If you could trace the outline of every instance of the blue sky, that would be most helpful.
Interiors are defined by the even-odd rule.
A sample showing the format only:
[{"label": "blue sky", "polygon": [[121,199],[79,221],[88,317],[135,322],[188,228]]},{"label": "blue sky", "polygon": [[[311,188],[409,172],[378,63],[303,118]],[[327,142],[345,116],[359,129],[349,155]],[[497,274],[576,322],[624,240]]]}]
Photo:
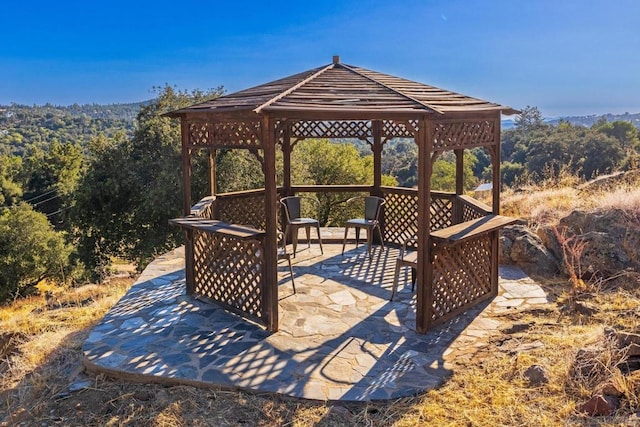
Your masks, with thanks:
[{"label": "blue sky", "polygon": [[537,106],[545,116],[640,112],[640,1],[632,0],[497,0],[315,1],[171,1],[91,1],[5,1],[0,8],[0,104],[67,104],[132,102],[153,98],[152,87],[168,84],[183,89],[206,89],[223,85],[228,93],[330,63],[332,55],[339,54],[344,63],[380,71],[515,107]]}]

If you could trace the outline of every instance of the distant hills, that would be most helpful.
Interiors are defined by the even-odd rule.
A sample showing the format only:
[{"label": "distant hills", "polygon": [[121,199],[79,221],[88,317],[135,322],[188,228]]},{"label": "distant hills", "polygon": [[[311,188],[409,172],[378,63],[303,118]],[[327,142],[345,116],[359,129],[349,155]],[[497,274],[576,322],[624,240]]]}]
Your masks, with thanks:
[{"label": "distant hills", "polygon": [[[640,113],[627,113],[621,114],[610,114],[598,115],[576,116],[572,116],[553,118],[545,118],[544,120],[546,124],[556,125],[561,121],[566,121],[574,125],[580,125],[590,127],[599,120],[604,117],[608,122],[619,121],[630,121],[636,128],[640,129]],[[515,127],[515,119],[502,120],[502,129],[508,129]]]},{"label": "distant hills", "polygon": [[152,101],[142,101],[144,102],[111,104],[75,104],[64,106],[54,105],[49,103],[42,105],[24,105],[18,104],[4,105],[0,105],[0,116],[9,117],[21,111],[28,111],[35,112],[46,115],[62,116],[66,115],[77,118],[86,117],[93,119],[110,120],[123,120],[132,123],[135,119],[142,106]]},{"label": "distant hills", "polygon": [[[28,109],[39,110],[40,112],[51,113],[58,115],[68,115],[72,117],[88,117],[93,119],[112,120],[123,120],[132,124],[142,105],[148,105],[153,100],[141,101],[143,102],[114,104],[86,104],[82,105],[76,104],[65,106],[54,105],[49,103],[42,105],[35,105],[31,106],[15,104],[9,105],[0,105],[0,116],[5,115],[11,115],[11,111]],[[544,118],[545,123],[555,125],[563,120],[575,125],[579,125],[590,127],[596,122],[603,117],[609,122],[617,121],[619,120],[632,122],[640,130],[640,113],[627,113],[622,114],[612,114],[558,117],[554,118]],[[515,120],[511,118],[502,120],[502,129],[509,129],[515,127]]]}]

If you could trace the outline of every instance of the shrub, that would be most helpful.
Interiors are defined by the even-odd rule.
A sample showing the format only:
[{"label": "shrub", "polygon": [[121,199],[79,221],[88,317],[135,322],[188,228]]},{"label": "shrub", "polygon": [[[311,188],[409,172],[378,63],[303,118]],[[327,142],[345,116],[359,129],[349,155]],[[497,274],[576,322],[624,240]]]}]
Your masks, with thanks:
[{"label": "shrub", "polygon": [[69,265],[70,247],[65,244],[62,234],[55,231],[44,214],[34,211],[30,205],[23,203],[14,207],[7,209],[0,213],[0,301],[5,301],[11,298],[30,293],[38,282],[46,278],[61,281],[65,281],[65,270]]}]

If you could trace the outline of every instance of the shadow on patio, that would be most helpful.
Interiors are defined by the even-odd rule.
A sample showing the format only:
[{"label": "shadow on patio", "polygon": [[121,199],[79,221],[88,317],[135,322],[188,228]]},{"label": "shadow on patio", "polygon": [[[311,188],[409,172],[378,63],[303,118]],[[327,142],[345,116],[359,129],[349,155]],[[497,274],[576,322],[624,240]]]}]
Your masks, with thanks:
[{"label": "shadow on patio", "polygon": [[517,270],[508,269],[509,281],[500,280],[511,288],[493,301],[482,304],[422,335],[415,332],[415,298],[404,271],[397,295],[393,302],[389,301],[397,249],[376,247],[373,259],[369,261],[364,244],[355,250],[353,244],[347,246],[343,258],[340,244],[326,244],[324,256],[313,243],[310,250],[303,247],[293,259],[297,293],[293,295],[288,268],[282,263],[279,268],[280,331],[272,333],[215,305],[200,301],[185,295],[183,249],[177,249],[155,260],[126,295],[93,330],[83,346],[85,366],[94,371],[103,372],[129,380],[240,389],[258,393],[267,392],[309,399],[343,401],[367,401],[410,396],[440,386],[452,372],[449,361],[498,330],[500,322],[488,317],[491,312],[531,303],[542,303],[545,297],[541,289]]}]

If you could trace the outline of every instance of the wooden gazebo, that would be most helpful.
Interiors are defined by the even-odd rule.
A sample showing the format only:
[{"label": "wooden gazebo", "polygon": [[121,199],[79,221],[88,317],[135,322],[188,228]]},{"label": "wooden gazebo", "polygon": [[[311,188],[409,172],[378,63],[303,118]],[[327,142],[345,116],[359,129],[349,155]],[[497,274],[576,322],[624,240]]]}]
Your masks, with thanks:
[{"label": "wooden gazebo", "polygon": [[[360,191],[386,198],[383,232],[385,242],[400,245],[408,238],[417,236],[417,297],[416,330],[421,333],[478,303],[498,293],[498,230],[511,220],[499,215],[500,163],[500,114],[515,114],[511,108],[389,75],[341,63],[337,56],[331,64],[169,113],[181,121],[184,198],[184,217],[172,221],[185,229],[185,247],[187,292],[213,301],[263,324],[272,332],[278,329],[277,235],[279,227],[278,198],[304,191]],[[300,187],[291,184],[291,152],[295,142],[306,138],[357,138],[369,142],[374,158],[373,186]],[[264,189],[215,195],[215,150],[228,148],[251,150],[263,165]],[[384,143],[395,137],[413,138],[418,147],[418,189],[381,186],[381,160]],[[491,155],[493,174],[492,207],[486,206],[463,194],[463,150],[474,147],[485,147]],[[203,149],[211,151],[211,195],[192,207],[191,192],[191,158],[193,151]],[[431,192],[430,180],[434,160],[445,150],[453,150],[456,157],[456,193]],[[278,145],[283,153],[283,185],[278,188],[276,180],[276,150]]]}]

